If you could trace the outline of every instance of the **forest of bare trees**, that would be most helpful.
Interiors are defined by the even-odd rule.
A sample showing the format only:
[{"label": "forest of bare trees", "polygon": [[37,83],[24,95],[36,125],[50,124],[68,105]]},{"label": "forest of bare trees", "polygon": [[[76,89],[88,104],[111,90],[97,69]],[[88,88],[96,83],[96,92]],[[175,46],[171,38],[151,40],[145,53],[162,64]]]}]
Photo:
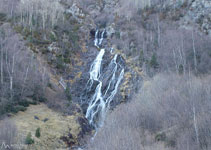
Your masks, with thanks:
[{"label": "forest of bare trees", "polygon": [[35,1],[28,0],[22,0],[17,7],[17,12],[20,16],[21,21],[20,22],[21,24],[29,26],[31,31],[34,28],[38,28],[44,30],[48,28],[53,28],[60,20],[64,20],[64,15],[63,17],[64,10],[59,1],[43,0],[33,0]]},{"label": "forest of bare trees", "polygon": [[64,9],[59,2],[60,1],[44,0],[20,0],[22,1],[16,0],[2,0],[0,8],[0,12],[3,13],[7,14],[9,18],[13,20],[13,23],[15,23],[24,27],[27,27],[31,30],[39,28],[40,29],[45,30],[48,28],[52,28],[60,21],[64,20],[64,15],[63,17]]},{"label": "forest of bare trees", "polygon": [[12,31],[9,24],[4,24],[6,25],[1,26],[0,31],[0,70],[0,109],[0,113],[1,115],[8,112],[15,112],[19,110],[23,110],[22,105],[27,105],[26,97],[32,97],[35,99],[42,97],[45,88],[48,81],[44,66],[40,66],[39,62],[35,58],[35,57],[27,48],[22,41],[19,35]]},{"label": "forest of bare trees", "polygon": [[[190,70],[197,74],[205,73],[209,73],[211,69],[210,52],[210,42],[211,38],[199,30],[195,27],[190,27],[189,29],[183,28],[179,28],[177,23],[171,23],[163,18],[163,13],[168,13],[162,11],[161,13],[153,8],[148,9],[144,10],[139,14],[137,10],[135,14],[132,17],[130,21],[120,20],[117,24],[118,27],[114,39],[117,44],[117,48],[123,50],[127,56],[139,61],[139,66],[143,68],[149,75],[154,74],[154,72],[170,71],[176,72],[179,74],[186,74]],[[169,18],[174,19],[174,14]],[[125,29],[130,30],[126,33]]]},{"label": "forest of bare trees", "polygon": [[139,93],[130,103],[121,105],[117,108],[109,115],[103,128],[99,130],[95,138],[90,144],[90,150],[97,150],[101,149],[106,150],[126,150],[130,149],[137,150],[143,149],[148,150],[160,150],[164,149],[179,150],[198,150],[200,149],[207,150],[211,148],[211,126],[210,128],[211,121],[210,117],[211,111],[211,104],[210,99],[211,95],[210,76],[203,76],[199,78],[189,75],[181,76],[173,74],[158,74],[152,79],[145,82]]}]

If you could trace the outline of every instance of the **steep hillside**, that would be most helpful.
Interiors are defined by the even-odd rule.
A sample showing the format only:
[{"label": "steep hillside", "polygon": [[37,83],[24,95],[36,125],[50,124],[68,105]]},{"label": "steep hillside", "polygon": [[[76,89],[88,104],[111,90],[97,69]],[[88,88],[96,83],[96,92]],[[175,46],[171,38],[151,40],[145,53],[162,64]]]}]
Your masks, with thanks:
[{"label": "steep hillside", "polygon": [[[207,0],[88,0],[1,0],[0,6],[0,125],[11,124],[10,128],[20,134],[18,138],[9,138],[5,140],[10,144],[18,139],[23,143],[25,149],[63,149],[83,147],[90,149],[127,149],[130,144],[134,145],[130,149],[160,149],[182,149],[186,146],[179,137],[183,138],[181,127],[185,130],[189,145],[193,144],[192,149],[200,148],[205,149],[209,148],[209,137],[201,138],[205,131],[211,130],[203,125],[207,118],[198,120],[205,113],[201,109],[195,110],[195,106],[190,108],[188,106],[183,109],[193,111],[195,114],[181,113],[179,109],[173,109],[173,105],[181,106],[185,103],[183,99],[191,100],[194,96],[189,93],[193,93],[194,89],[187,90],[185,95],[180,89],[188,88],[188,84],[194,82],[194,88],[202,90],[199,94],[206,93],[205,98],[198,101],[207,102],[202,107],[209,106],[208,96],[211,88],[207,85],[204,87],[198,86],[210,80],[209,75],[211,71],[211,2]],[[160,132],[168,129],[177,124],[178,118],[185,120],[178,122],[177,128],[171,132]],[[195,124],[190,124],[192,115],[199,121],[200,127]],[[134,125],[125,123],[135,120],[141,116],[146,120],[140,120]],[[127,111],[126,117],[132,115],[131,119],[121,119],[124,115],[124,111],[131,110],[135,108],[134,112]],[[0,131],[0,140],[4,140],[5,134],[11,134],[10,129],[6,133]],[[119,137],[115,140],[115,135],[122,137],[126,145],[120,146],[121,141]],[[161,107],[166,110],[155,114],[156,107]],[[90,136],[98,137],[93,141],[97,144],[89,143]],[[170,82],[170,79],[180,81],[182,86]],[[152,97],[154,90],[160,91],[157,98]],[[153,93],[145,98],[142,94],[142,87],[144,92]],[[108,131],[109,139],[105,142],[100,141],[105,137]],[[136,99],[137,95],[143,98],[143,104]],[[113,121],[115,117],[120,117],[119,124]],[[137,131],[146,135],[148,139],[140,136]],[[141,112],[135,107],[136,103],[142,108]],[[160,144],[157,138],[162,138],[165,133],[165,137]],[[39,138],[35,136],[36,132],[42,132]],[[175,90],[165,90],[170,88],[171,83]],[[173,92],[180,93],[183,97],[178,96]],[[152,90],[144,87],[149,84]],[[158,79],[162,81],[157,88]],[[122,132],[118,129],[128,130],[127,132]],[[111,116],[106,117],[112,109]],[[178,103],[170,101],[174,98]],[[162,76],[156,74],[168,73]],[[182,83],[188,77],[187,83]],[[127,139],[127,134],[132,137]],[[151,110],[149,112],[143,106]],[[205,110],[209,113],[209,107]],[[119,142],[117,145],[111,142]],[[165,113],[170,114],[165,117]],[[150,115],[159,117],[151,117]]]}]

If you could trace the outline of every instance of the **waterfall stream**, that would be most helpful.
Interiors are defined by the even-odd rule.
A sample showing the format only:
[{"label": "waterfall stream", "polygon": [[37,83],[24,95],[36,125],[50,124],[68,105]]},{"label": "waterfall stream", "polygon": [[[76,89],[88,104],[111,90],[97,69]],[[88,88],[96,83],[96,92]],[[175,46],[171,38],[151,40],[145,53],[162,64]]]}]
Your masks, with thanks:
[{"label": "waterfall stream", "polygon": [[[110,107],[110,105],[116,94],[118,90],[118,88],[124,75],[124,66],[119,63],[118,58],[120,59],[122,57],[117,54],[114,55],[107,68],[107,74],[102,74],[102,67],[103,57],[107,57],[106,56],[105,54],[106,50],[102,48],[91,65],[89,73],[90,77],[87,83],[87,91],[91,91],[94,86],[94,92],[91,97],[89,101],[88,107],[86,113],[86,118],[88,119],[90,124],[94,126],[96,129],[102,126],[105,119],[106,114]],[[100,48],[102,44],[106,30],[103,30],[101,33],[98,29],[95,33],[94,45],[98,48]],[[104,81],[105,75],[108,79],[108,81]]]}]

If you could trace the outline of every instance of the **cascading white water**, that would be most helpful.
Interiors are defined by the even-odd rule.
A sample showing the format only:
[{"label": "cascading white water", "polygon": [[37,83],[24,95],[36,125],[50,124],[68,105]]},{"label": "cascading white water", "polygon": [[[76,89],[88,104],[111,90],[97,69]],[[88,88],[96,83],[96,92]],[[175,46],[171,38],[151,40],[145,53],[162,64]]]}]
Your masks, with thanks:
[{"label": "cascading white water", "polygon": [[[102,81],[99,80],[100,76],[101,66],[103,56],[105,52],[105,50],[103,49],[101,49],[100,53],[99,53],[91,66],[90,71],[90,78],[88,82],[90,84],[89,88],[91,88],[93,84],[94,80],[95,81],[99,82],[96,88],[95,93],[93,96],[92,100],[90,101],[89,106],[87,109],[86,118],[89,120],[90,124],[93,124],[93,119],[96,113],[97,112],[98,112],[100,108],[103,109],[104,109],[105,105],[105,103],[104,103],[101,91],[102,85]],[[101,102],[98,104],[97,106],[97,102]]]},{"label": "cascading white water", "polygon": [[101,45],[103,41],[105,32],[106,31],[105,28],[101,34],[101,38],[100,36],[99,43],[97,44]]},{"label": "cascading white water", "polygon": [[94,45],[98,48],[101,46],[104,38],[104,36],[106,32],[105,28],[101,34],[100,34],[99,30],[96,30],[95,35]]},{"label": "cascading white water", "polygon": [[100,53],[99,53],[94,61],[91,66],[90,71],[90,78],[89,82],[91,82],[91,85],[89,86],[92,86],[94,80],[97,81],[99,81],[100,74],[101,68],[102,59],[104,55],[105,51],[104,49],[101,49]]},{"label": "cascading white water", "polygon": [[[101,127],[103,124],[106,114],[110,107],[110,103],[111,103],[115,95],[116,94],[120,83],[123,78],[124,74],[124,68],[117,62],[118,54],[115,55],[111,61],[108,67],[108,68],[111,73],[111,77],[108,84],[106,84],[105,92],[102,91],[103,83],[101,72],[102,66],[103,57],[105,53],[105,49],[101,49],[99,53],[96,58],[92,64],[90,68],[90,78],[87,84],[88,85],[88,89],[89,91],[92,87],[94,82],[97,82],[97,87],[96,85],[95,91],[89,103],[86,114],[86,118],[88,119],[90,124],[91,124],[96,128]],[[99,32],[98,29],[95,34],[95,36],[94,45],[99,48],[99,46],[101,46],[105,32],[107,31],[103,30],[102,34],[101,32],[100,40],[98,37]],[[120,69],[120,73],[118,72]]]},{"label": "cascading white water", "polygon": [[98,34],[98,32],[100,31],[96,30],[95,35],[94,45],[99,48],[98,43],[99,43]]}]

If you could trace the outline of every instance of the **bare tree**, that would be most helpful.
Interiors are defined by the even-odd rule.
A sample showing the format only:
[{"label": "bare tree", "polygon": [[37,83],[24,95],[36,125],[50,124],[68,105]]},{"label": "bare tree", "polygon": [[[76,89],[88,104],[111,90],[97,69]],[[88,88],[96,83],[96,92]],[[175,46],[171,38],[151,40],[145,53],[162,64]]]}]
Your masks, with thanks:
[{"label": "bare tree", "polygon": [[[1,91],[0,98],[4,99],[4,101],[0,101],[2,104],[1,110],[4,110],[9,103],[10,106],[14,105],[19,101],[23,99],[27,96],[31,96],[32,97],[36,95],[39,97],[44,95],[44,90],[48,82],[47,72],[45,70],[45,66],[41,66],[39,62],[35,58],[33,54],[26,48],[24,43],[21,39],[19,35],[14,32],[8,24],[4,24],[1,28],[5,33],[4,40],[0,40],[1,50],[0,48],[1,64],[1,80],[0,89]],[[6,103],[5,98],[7,101]],[[10,97],[7,96],[10,95]]]},{"label": "bare tree", "polygon": [[59,20],[62,20],[64,16],[63,17],[64,9],[62,5],[61,5],[59,1],[43,0],[21,0],[21,1],[18,6],[18,9],[17,16],[18,14],[22,17],[21,18],[22,25],[29,26],[30,30],[32,30],[32,28],[36,28],[39,26],[36,26],[40,24],[42,25],[42,29],[44,30],[48,28],[52,28],[55,24],[57,24]]},{"label": "bare tree", "polygon": [[192,39],[193,47],[194,61],[194,69],[196,73],[197,71],[197,63],[196,54],[195,41],[194,36],[194,32],[192,30]]},{"label": "bare tree", "polygon": [[[99,129],[93,141],[89,145],[89,149],[95,150],[100,149],[109,149],[114,150],[119,148],[124,150],[131,149],[137,150],[144,149],[157,149],[163,141],[171,150],[178,150],[185,149],[194,150],[205,149],[207,150],[211,147],[210,142],[211,138],[209,135],[211,127],[206,125],[211,123],[211,120],[206,116],[211,113],[211,104],[210,100],[211,92],[211,85],[207,82],[211,80],[211,76],[204,77],[204,79],[194,77],[193,75],[188,76],[184,76],[172,74],[157,74],[152,80],[146,81],[138,95],[134,97],[133,101],[121,105],[109,114],[106,122],[102,129]],[[161,143],[154,141],[162,141]],[[161,145],[160,149],[164,149]]]}]

